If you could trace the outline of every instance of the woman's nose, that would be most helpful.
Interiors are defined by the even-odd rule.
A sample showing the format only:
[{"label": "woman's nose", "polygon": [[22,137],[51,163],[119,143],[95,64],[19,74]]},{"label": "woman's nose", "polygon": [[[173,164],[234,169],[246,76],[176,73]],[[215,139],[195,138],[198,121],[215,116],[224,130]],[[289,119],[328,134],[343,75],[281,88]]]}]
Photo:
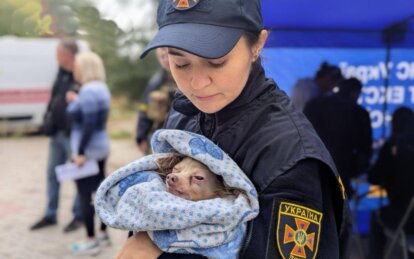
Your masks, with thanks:
[{"label": "woman's nose", "polygon": [[191,81],[191,87],[196,90],[204,88],[210,85],[212,81],[210,77],[203,71],[198,70],[194,72]]}]

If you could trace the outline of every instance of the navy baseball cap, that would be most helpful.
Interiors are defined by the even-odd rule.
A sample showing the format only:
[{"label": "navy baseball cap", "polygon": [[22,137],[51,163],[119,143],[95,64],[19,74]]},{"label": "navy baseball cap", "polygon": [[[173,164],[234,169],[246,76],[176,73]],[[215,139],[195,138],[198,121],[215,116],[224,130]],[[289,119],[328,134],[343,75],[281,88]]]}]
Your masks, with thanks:
[{"label": "navy baseball cap", "polygon": [[205,58],[214,59],[222,57],[231,51],[245,31],[255,32],[259,32],[263,29],[263,25],[260,0],[160,0],[157,16],[157,22],[159,26],[159,31],[150,43],[146,47],[141,55],[141,58],[145,57],[150,50],[160,47],[173,47],[193,54]]}]

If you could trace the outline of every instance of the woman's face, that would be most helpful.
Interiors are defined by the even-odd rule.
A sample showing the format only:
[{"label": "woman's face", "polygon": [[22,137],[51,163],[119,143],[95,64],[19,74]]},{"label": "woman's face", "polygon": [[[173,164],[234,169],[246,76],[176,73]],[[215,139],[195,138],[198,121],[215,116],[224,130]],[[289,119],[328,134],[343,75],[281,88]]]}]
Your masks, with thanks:
[{"label": "woman's face", "polygon": [[205,59],[178,49],[173,48],[169,48],[168,53],[171,72],[179,88],[188,99],[200,110],[205,113],[214,113],[219,111],[235,100],[239,96],[246,84],[250,71],[253,59],[253,55],[252,48],[248,46],[247,41],[243,36],[230,53],[220,59]]}]

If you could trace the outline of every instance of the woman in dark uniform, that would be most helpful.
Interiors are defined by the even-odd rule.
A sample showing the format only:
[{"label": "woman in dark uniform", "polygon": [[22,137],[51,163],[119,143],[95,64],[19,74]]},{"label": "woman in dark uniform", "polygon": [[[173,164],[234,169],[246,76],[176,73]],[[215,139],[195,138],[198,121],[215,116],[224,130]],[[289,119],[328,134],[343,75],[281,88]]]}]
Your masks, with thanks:
[{"label": "woman in dark uniform", "polygon": [[[186,0],[176,1],[162,0],[158,10],[158,22],[160,30],[144,51],[143,56],[156,47],[168,47],[171,72],[180,90],[173,104],[173,108],[165,124],[165,128],[180,129],[202,134],[212,140],[233,158],[253,182],[259,194],[260,210],[259,216],[250,222],[244,244],[239,254],[241,258],[345,258],[350,233],[349,214],[344,190],[331,158],[312,127],[302,114],[295,109],[286,94],[280,90],[274,81],[265,77],[259,56],[267,38],[267,31],[263,29],[259,0]],[[117,258],[203,258],[197,255],[165,254],[155,247],[145,233],[140,233],[128,239]]]}]

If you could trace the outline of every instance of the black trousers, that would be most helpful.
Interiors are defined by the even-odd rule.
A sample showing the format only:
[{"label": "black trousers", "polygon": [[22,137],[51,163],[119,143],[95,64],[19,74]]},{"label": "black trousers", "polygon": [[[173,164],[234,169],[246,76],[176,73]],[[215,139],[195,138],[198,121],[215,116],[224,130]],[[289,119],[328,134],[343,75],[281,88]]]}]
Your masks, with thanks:
[{"label": "black trousers", "polygon": [[[104,180],[105,176],[105,165],[106,159],[98,161],[99,173],[96,175],[77,180],[76,179],[76,184],[78,192],[80,196],[80,200],[83,218],[85,224],[88,237],[95,237],[94,224],[94,218],[95,212],[94,205],[92,201],[92,195],[97,189],[100,183]],[[106,225],[101,222],[100,230],[106,230]]]}]

